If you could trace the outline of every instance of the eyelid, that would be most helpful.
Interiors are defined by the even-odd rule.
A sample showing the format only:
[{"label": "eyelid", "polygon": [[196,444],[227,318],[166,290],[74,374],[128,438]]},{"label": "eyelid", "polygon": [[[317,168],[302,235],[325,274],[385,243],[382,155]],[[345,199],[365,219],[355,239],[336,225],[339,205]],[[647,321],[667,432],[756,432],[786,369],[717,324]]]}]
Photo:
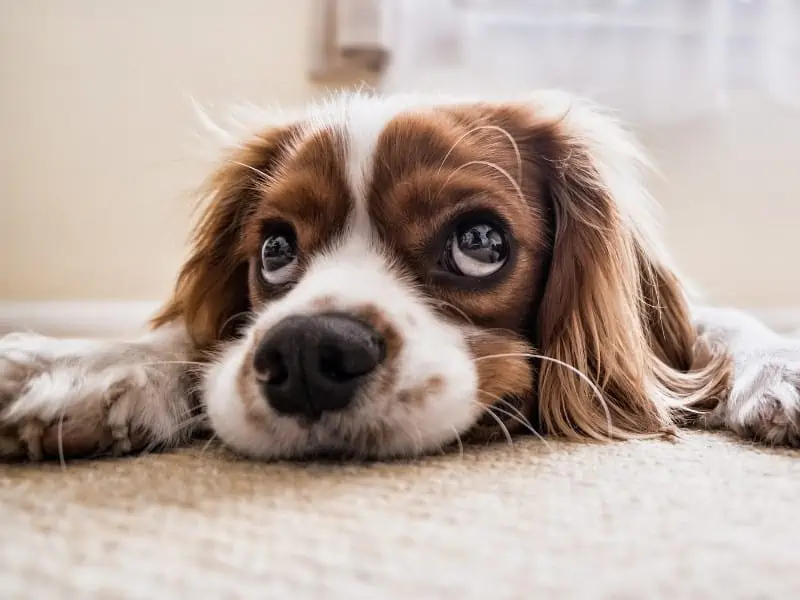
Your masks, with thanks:
[{"label": "eyelid", "polygon": [[261,245],[269,235],[287,235],[297,241],[297,235],[296,230],[292,223],[288,221],[280,219],[269,219],[262,222],[260,226]]},{"label": "eyelid", "polygon": [[432,228],[431,234],[416,250],[427,253],[442,251],[448,239],[458,226],[473,219],[477,222],[488,223],[494,225],[503,230],[509,242],[515,242],[515,237],[508,220],[490,206],[480,205],[469,207],[461,206],[448,213],[444,219],[437,219]]}]

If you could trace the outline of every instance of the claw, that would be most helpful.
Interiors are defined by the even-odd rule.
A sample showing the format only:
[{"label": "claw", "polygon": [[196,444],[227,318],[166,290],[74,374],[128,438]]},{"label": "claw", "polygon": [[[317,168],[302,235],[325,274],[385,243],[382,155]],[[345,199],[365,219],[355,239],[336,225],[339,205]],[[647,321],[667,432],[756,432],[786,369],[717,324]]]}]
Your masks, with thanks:
[{"label": "claw", "polygon": [[113,456],[121,456],[130,453],[132,449],[132,445],[129,434],[129,429],[127,425],[117,425],[111,427],[112,443],[111,452]]},{"label": "claw", "polygon": [[43,453],[42,438],[44,434],[44,427],[42,423],[36,420],[31,420],[20,427],[19,432],[19,437],[25,446],[27,451],[28,457],[30,461],[41,461],[43,458]]}]

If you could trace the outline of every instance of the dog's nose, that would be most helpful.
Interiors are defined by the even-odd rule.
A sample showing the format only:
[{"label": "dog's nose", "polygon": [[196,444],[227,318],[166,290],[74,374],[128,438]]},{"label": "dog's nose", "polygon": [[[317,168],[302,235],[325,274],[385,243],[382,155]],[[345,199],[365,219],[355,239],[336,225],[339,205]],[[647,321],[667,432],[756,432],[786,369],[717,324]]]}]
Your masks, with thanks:
[{"label": "dog's nose", "polygon": [[262,384],[265,397],[271,406],[280,413],[302,415],[316,420],[326,411],[342,410],[351,402],[365,378],[379,366],[385,357],[385,346],[383,337],[370,326],[346,314],[330,313],[312,316],[291,316],[276,324],[261,341],[254,355],[254,368]]}]

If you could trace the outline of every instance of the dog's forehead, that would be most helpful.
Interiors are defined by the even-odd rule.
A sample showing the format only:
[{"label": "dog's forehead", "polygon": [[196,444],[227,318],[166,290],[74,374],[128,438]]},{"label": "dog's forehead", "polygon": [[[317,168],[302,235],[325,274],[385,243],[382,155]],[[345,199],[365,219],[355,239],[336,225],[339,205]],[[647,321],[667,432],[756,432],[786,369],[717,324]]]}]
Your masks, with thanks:
[{"label": "dog's forehead", "polygon": [[352,207],[366,210],[369,203],[386,190],[381,188],[422,171],[440,173],[445,165],[454,168],[491,162],[493,166],[513,170],[520,166],[516,138],[524,117],[520,110],[508,105],[474,102],[450,103],[429,98],[405,97],[378,98],[363,96],[351,96],[338,104],[310,111],[296,129],[286,157],[290,169],[298,165],[311,166],[318,176],[328,179],[335,178],[346,183]]},{"label": "dog's forehead", "polygon": [[337,162],[340,171],[348,185],[351,198],[359,205],[367,201],[377,161],[384,161],[393,148],[407,154],[414,148],[398,134],[402,123],[413,121],[420,123],[432,120],[437,104],[414,102],[398,98],[385,99],[369,97],[354,96],[323,111],[312,111],[302,123],[294,150],[296,156],[307,152],[310,141],[321,135],[331,139],[330,147],[334,152],[333,160]]}]

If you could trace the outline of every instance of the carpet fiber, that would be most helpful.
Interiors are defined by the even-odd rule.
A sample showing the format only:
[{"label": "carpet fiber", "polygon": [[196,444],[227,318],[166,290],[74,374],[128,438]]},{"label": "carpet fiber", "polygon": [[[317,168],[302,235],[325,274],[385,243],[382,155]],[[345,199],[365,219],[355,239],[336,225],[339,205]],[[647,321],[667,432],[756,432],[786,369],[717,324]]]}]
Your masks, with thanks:
[{"label": "carpet fiber", "polygon": [[203,453],[201,447],[137,459],[30,466],[0,466],[0,598],[257,598],[261,599],[416,598],[498,599],[503,598],[791,598],[800,593],[800,452],[754,447],[724,436],[690,433],[677,442],[653,441],[599,445],[520,440],[511,448],[501,445],[418,461],[360,465],[312,464],[256,464],[232,459],[216,448]]}]

